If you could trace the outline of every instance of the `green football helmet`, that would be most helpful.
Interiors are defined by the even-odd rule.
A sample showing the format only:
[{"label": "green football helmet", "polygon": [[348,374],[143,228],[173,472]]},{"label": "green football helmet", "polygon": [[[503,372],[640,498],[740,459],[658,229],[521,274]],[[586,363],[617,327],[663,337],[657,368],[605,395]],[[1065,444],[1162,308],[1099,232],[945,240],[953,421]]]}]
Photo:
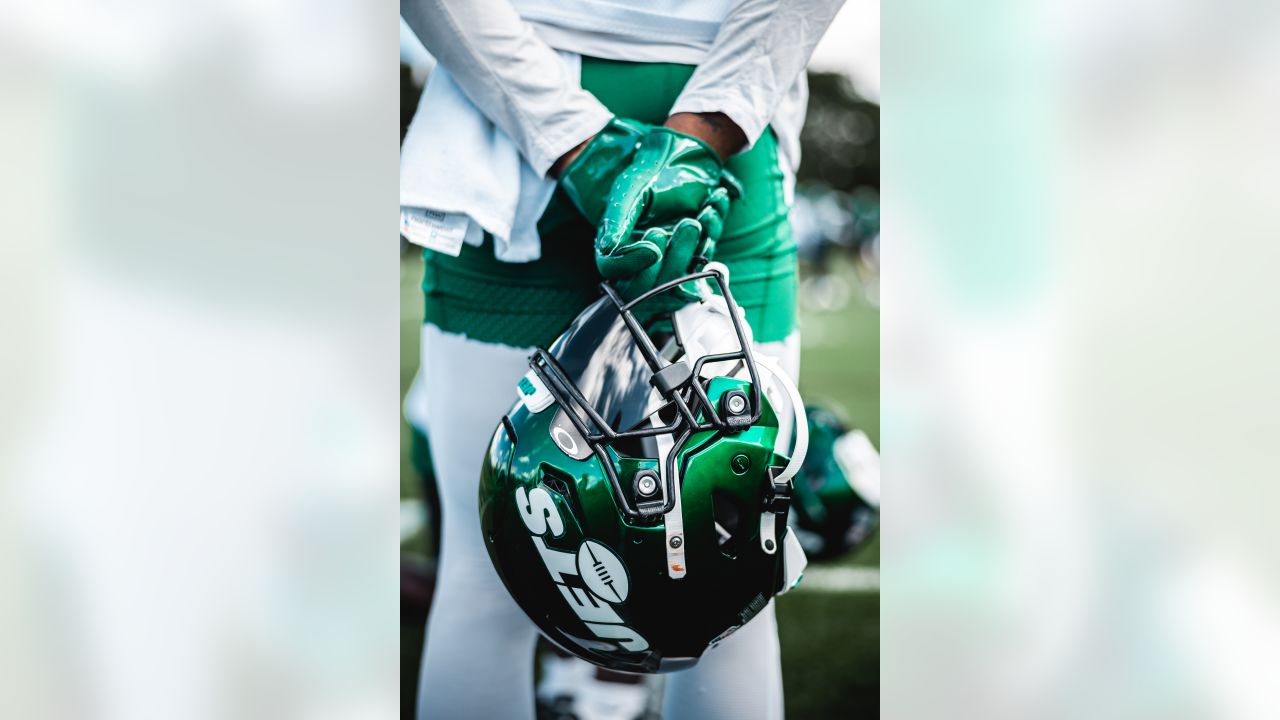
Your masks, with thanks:
[{"label": "green football helmet", "polygon": [[603,297],[586,309],[548,350],[537,349],[516,391],[518,401],[496,429],[484,459],[479,490],[481,529],[490,556],[509,593],[549,640],[575,656],[611,670],[642,673],[678,670],[692,666],[705,651],[754,617],[774,595],[795,585],[805,563],[804,553],[787,527],[792,478],[802,464],[808,436],[803,405],[793,383],[768,360],[753,356],[750,331],[729,291],[725,267],[712,262],[704,270],[664,283],[627,303],[606,283]]},{"label": "green football helmet", "polygon": [[849,430],[832,411],[811,405],[806,410],[809,427],[809,447],[802,469],[795,479],[791,516],[791,526],[807,555],[815,559],[832,558],[857,548],[869,539],[877,526],[880,500],[879,455],[867,436],[859,430]]}]

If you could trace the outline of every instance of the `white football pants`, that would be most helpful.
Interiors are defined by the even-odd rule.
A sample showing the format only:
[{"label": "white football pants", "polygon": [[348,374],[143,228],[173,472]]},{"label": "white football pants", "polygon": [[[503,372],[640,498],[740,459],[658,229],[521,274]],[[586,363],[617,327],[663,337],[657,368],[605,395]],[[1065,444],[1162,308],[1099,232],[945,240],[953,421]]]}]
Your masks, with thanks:
[{"label": "white football pants", "polygon": [[[500,419],[516,401],[516,382],[527,370],[531,350],[479,342],[423,325],[421,382],[425,385],[425,414],[441,501],[442,539],[435,592],[427,627],[418,706],[419,720],[531,720],[534,716],[533,663],[537,629],[512,600],[490,562],[479,528],[478,482],[483,455]],[[667,720],[779,720],[783,712],[780,656],[773,602],[764,611],[720,645],[707,651],[694,669],[667,675],[663,718]],[[799,360],[798,334],[793,333],[786,341],[758,345],[756,351],[776,359],[784,371],[796,377]]]}]

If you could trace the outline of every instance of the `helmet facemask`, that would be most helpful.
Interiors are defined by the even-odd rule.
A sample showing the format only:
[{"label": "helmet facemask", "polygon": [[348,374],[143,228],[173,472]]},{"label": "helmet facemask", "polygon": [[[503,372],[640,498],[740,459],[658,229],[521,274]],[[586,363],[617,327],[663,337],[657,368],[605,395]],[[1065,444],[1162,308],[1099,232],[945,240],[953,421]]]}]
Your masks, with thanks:
[{"label": "helmet facemask", "polygon": [[[683,524],[680,505],[679,451],[691,437],[700,432],[738,433],[759,422],[764,409],[758,359],[753,355],[751,332],[732,296],[724,266],[714,262],[705,270],[662,284],[628,302],[606,283],[601,286],[606,295],[580,317],[549,351],[537,348],[530,361],[532,372],[559,406],[551,433],[559,447],[577,460],[595,453],[608,478],[618,507],[627,520],[640,524],[663,523],[666,529],[668,574],[675,579],[685,575]],[[785,453],[796,462],[768,468],[773,487],[766,508],[771,518],[761,520],[762,548],[769,555],[777,551],[789,506],[791,469],[799,464],[795,444]],[[628,403],[607,394],[610,375],[619,387],[648,388],[647,398],[629,397],[625,400],[644,408],[643,415],[626,417],[610,410]],[[657,458],[656,468],[638,471],[628,482],[617,474],[615,459],[619,457]],[[730,390],[713,403],[707,392],[707,383],[715,376],[732,376],[750,382],[745,389]],[[654,312],[674,295],[685,298],[693,285],[700,300],[684,303],[671,312]],[[581,352],[588,362],[567,369],[562,361],[574,357],[575,343],[585,344],[590,351],[611,347],[612,352]],[[700,322],[710,313],[728,321],[729,333],[724,322]],[[788,406],[788,414],[804,410]]]},{"label": "helmet facemask", "polygon": [[[566,452],[580,459],[589,451],[597,455],[608,475],[620,510],[630,519],[643,522],[668,514],[676,503],[674,453],[693,433],[706,431],[737,432],[759,421],[762,410],[761,385],[751,347],[750,332],[733,300],[722,271],[714,269],[689,275],[656,287],[627,303],[607,283],[601,286],[605,293],[599,314],[583,313],[589,319],[612,312],[632,341],[647,371],[650,396],[643,404],[645,415],[625,428],[617,427],[597,405],[603,375],[596,371],[618,368],[584,368],[577,373],[565,368],[557,357],[570,351],[580,319],[549,351],[536,348],[529,364],[560,407],[560,413],[573,429],[567,438],[559,433],[570,429],[557,420],[556,440]],[[734,332],[737,347],[695,357],[691,365],[677,323],[670,323],[661,351],[638,317],[637,308],[692,281],[703,283],[714,282],[723,297]],[[635,455],[636,445],[650,452],[665,449],[665,481],[657,482],[651,493],[647,481],[642,488],[622,486],[608,451],[624,457]],[[750,390],[727,393],[718,405],[709,399],[702,380],[707,366],[732,362],[750,378]],[[605,344],[616,344],[617,326],[607,331]],[[586,377],[590,388],[585,393],[578,381]],[[650,326],[663,323],[650,317]]]}]

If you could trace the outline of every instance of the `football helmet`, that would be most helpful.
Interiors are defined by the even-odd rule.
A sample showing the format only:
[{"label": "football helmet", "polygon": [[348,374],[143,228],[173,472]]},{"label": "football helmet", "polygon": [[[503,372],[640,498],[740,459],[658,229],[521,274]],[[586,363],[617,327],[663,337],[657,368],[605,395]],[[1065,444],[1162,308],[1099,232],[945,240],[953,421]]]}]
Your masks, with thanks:
[{"label": "football helmet", "polygon": [[482,465],[479,501],[483,538],[494,565],[510,594],[548,639],[566,651],[602,667],[625,672],[663,672],[691,667],[705,651],[756,615],[774,595],[796,584],[805,562],[802,549],[787,528],[792,479],[803,461],[807,437],[804,409],[794,384],[768,360],[753,355],[750,329],[730,294],[725,266],[711,262],[705,269],[660,285],[628,302],[606,283],[603,297],[582,312],[548,350],[536,349],[516,392],[518,400],[496,429]]},{"label": "football helmet", "polygon": [[859,430],[849,430],[832,411],[811,405],[806,410],[809,427],[809,448],[801,470],[795,479],[791,515],[791,525],[806,554],[815,559],[831,558],[857,548],[870,538],[877,525],[880,500],[880,478],[879,455],[867,436]]}]

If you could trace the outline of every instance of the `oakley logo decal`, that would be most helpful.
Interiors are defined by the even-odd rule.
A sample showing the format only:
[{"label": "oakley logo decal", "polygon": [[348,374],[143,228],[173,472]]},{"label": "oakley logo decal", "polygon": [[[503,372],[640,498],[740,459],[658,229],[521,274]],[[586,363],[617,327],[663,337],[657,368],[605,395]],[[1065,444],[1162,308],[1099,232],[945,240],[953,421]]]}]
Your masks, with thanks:
[{"label": "oakley logo decal", "polygon": [[576,457],[578,450],[578,446],[576,441],[569,432],[562,427],[556,426],[551,427],[551,434],[553,439],[556,443],[564,452],[572,457]]},{"label": "oakley logo decal", "polygon": [[[622,604],[629,595],[629,579],[624,564],[608,547],[594,540],[584,540],[575,554],[548,547],[543,536],[559,537],[564,534],[565,526],[551,492],[540,486],[527,491],[522,487],[515,490],[517,508],[547,571],[570,607],[592,633],[601,639],[614,641],[626,651],[637,652],[648,649],[649,643],[634,630],[626,626],[611,604]],[[570,579],[577,577],[579,581],[570,585]]]}]

